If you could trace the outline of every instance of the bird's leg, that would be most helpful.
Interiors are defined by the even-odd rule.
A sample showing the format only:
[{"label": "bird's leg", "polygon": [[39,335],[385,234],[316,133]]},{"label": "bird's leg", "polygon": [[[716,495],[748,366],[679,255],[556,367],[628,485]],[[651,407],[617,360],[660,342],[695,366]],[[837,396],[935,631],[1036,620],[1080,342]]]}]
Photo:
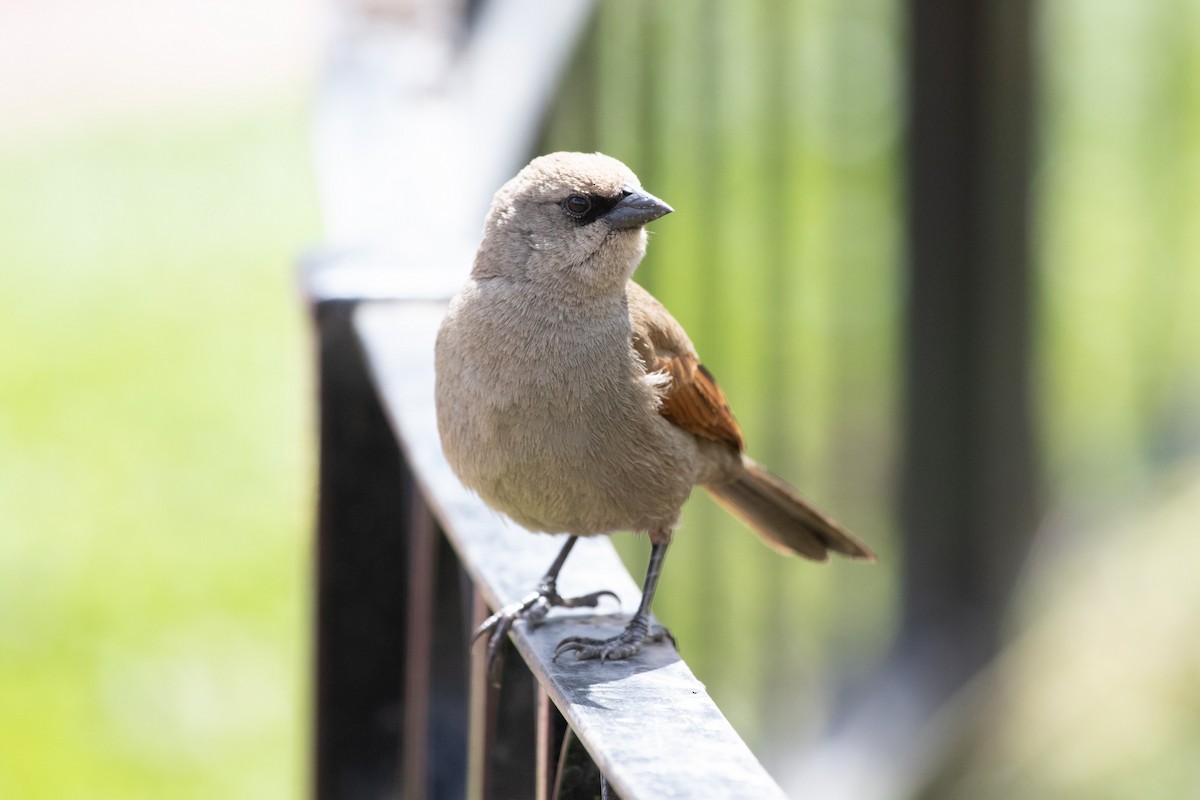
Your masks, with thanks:
[{"label": "bird's leg", "polygon": [[578,536],[570,536],[535,590],[519,601],[501,608],[484,621],[472,636],[472,644],[483,635],[488,634],[487,667],[493,683],[498,685],[501,671],[499,655],[506,637],[516,620],[523,618],[530,627],[539,623],[552,607],[595,607],[602,596],[609,596],[619,602],[617,595],[611,591],[603,590],[572,598],[563,598],[557,591],[556,584],[558,575],[577,540]]},{"label": "bird's leg", "polygon": [[560,642],[555,650],[554,659],[568,652],[574,652],[578,659],[618,660],[628,658],[639,652],[646,641],[654,642],[670,639],[674,644],[674,639],[666,629],[660,626],[650,627],[650,609],[670,539],[668,533],[652,537],[652,548],[640,605],[624,631],[617,636],[602,640],[580,637],[567,637]]}]

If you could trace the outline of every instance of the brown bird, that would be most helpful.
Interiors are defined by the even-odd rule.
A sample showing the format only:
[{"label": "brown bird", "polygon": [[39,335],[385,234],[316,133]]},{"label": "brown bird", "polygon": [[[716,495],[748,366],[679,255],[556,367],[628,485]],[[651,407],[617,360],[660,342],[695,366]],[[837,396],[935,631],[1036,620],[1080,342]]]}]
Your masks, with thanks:
[{"label": "brown bird", "polygon": [[697,484],[759,534],[775,550],[824,562],[831,550],[853,558],[874,559],[870,549],[744,453],[743,437],[719,386],[699,360],[687,334],[661,303],[630,279],[644,255],[648,236],[643,226],[673,209],[642,189],[636,176],[621,162],[601,154],[555,153],[535,159],[495,194],[470,277],[452,303],[438,334],[436,349],[436,394],[439,430],[447,459],[458,477],[489,505],[534,532],[571,534],[535,592],[494,614],[475,635],[490,632],[489,663],[493,661],[515,619],[540,620],[552,606],[595,606],[606,591],[570,599],[559,596],[555,580],[577,538],[626,530],[647,533],[653,546],[640,604],[623,633],[607,640],[569,637],[559,643],[554,657],[573,651],[579,659],[626,659],[666,633],[649,625],[651,605],[667,548],[684,503]]}]

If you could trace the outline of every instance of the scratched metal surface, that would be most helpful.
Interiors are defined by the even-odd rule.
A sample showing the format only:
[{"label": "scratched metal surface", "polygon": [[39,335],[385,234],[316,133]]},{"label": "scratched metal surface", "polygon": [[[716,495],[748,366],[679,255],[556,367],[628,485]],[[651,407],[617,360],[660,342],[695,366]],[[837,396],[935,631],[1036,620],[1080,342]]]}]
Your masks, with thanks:
[{"label": "scratched metal surface", "polygon": [[[674,648],[667,643],[648,645],[637,657],[619,663],[580,662],[569,656],[552,663],[553,648],[564,635],[609,636],[618,633],[639,601],[640,591],[605,536],[580,540],[559,577],[559,588],[564,597],[608,588],[620,596],[622,614],[606,599],[600,609],[554,610],[543,624],[530,632],[522,623],[513,628],[517,648],[618,793],[626,800],[667,797],[742,798],[784,798],[783,793],[727,721]],[[473,580],[493,607],[519,599],[533,588],[560,548],[562,537],[531,534],[488,508],[456,480],[442,454],[436,427],[433,387],[433,343],[446,304],[438,301],[363,303],[354,319],[385,407],[403,449],[430,504]]]}]

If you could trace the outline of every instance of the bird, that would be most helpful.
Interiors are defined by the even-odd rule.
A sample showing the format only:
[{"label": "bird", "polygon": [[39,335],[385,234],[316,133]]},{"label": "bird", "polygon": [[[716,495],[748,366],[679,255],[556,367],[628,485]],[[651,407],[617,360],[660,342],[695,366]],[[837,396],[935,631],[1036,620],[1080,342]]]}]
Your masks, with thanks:
[{"label": "bird", "polygon": [[746,454],[744,438],[720,386],[700,360],[685,330],[656,298],[631,279],[647,250],[647,224],[674,211],[668,204],[646,191],[629,166],[602,153],[557,152],[535,158],[495,193],[469,277],[449,304],[435,343],[435,389],[438,429],[446,459],[461,482],[492,508],[534,533],[568,534],[565,544],[536,588],[519,601],[499,609],[480,626],[474,637],[488,636],[487,661],[491,670],[512,626],[519,618],[536,625],[552,607],[595,607],[609,590],[566,599],[557,592],[557,577],[578,538],[627,531],[647,534],[651,550],[640,603],[622,633],[604,640],[569,635],[556,645],[554,659],[573,652],[578,659],[621,660],[637,655],[645,644],[671,637],[665,629],[651,623],[651,607],[666,554],[685,502],[698,485],[778,552],[824,562],[831,551],[854,559],[875,560],[869,547]]}]

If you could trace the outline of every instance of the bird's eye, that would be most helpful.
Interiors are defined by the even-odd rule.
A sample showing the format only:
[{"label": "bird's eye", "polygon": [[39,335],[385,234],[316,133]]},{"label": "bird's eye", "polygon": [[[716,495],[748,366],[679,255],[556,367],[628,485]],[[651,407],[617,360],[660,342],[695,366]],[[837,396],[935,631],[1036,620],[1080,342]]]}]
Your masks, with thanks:
[{"label": "bird's eye", "polygon": [[592,202],[587,196],[581,195],[570,195],[564,202],[564,206],[567,212],[577,217],[585,216],[592,206]]}]

